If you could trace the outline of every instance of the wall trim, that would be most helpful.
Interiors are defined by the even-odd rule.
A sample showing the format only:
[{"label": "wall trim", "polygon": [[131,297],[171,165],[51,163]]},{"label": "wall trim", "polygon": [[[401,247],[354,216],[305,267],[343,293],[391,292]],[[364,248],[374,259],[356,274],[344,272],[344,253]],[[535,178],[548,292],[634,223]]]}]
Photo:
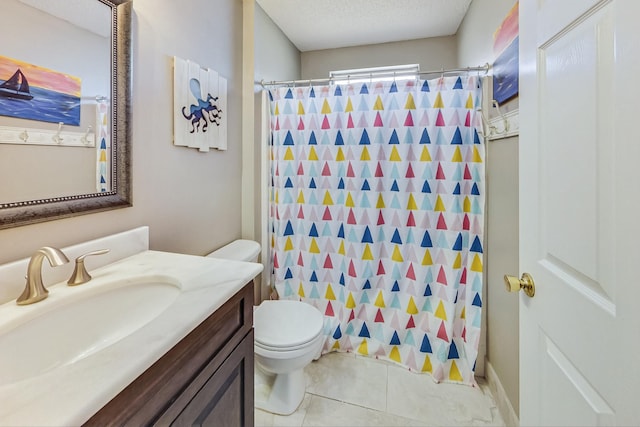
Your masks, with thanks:
[{"label": "wall trim", "polygon": [[518,416],[515,411],[508,396],[505,391],[500,380],[491,363],[486,359],[485,364],[486,377],[487,382],[496,402],[497,407],[504,421],[506,426],[519,427],[520,424]]},{"label": "wall trim", "polygon": [[243,124],[241,138],[242,163],[241,180],[241,237],[245,239],[256,240],[255,231],[256,204],[255,197],[255,140],[254,123],[255,119],[254,100],[254,81],[255,77],[254,50],[254,22],[255,0],[242,0],[243,21],[242,40],[242,103],[241,107]]}]

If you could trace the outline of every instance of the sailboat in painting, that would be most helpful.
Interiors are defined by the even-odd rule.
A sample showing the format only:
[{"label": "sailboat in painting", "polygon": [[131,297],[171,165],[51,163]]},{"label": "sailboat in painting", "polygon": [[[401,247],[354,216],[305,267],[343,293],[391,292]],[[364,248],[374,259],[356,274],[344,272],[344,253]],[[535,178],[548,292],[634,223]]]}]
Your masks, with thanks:
[{"label": "sailboat in painting", "polygon": [[33,95],[30,92],[29,85],[25,75],[18,69],[10,78],[0,85],[0,96],[4,97],[28,100],[33,99]]}]

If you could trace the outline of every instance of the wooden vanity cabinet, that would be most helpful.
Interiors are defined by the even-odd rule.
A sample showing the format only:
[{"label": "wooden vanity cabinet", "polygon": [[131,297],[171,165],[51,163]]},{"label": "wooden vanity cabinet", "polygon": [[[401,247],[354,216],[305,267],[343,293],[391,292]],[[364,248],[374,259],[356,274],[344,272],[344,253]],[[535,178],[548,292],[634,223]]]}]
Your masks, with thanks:
[{"label": "wooden vanity cabinet", "polygon": [[245,427],[254,425],[254,347],[252,321],[253,313],[253,283],[250,282],[204,321],[86,422],[85,426],[143,426],[152,425]]}]

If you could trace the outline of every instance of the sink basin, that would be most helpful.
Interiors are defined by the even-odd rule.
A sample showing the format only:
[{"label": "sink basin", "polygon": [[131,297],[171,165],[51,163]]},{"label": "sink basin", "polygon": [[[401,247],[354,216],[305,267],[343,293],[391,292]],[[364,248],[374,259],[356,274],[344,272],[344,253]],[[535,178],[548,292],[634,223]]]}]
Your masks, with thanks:
[{"label": "sink basin", "polygon": [[[0,282],[7,283],[6,277],[11,276],[12,297],[0,306],[0,426],[46,426],[81,425],[178,343],[262,271],[260,264],[221,260],[206,257],[145,250],[92,269],[90,282],[79,286],[66,286],[67,273],[61,271],[56,280],[47,280],[49,297],[32,305],[18,306],[15,300],[20,291],[13,283],[24,283],[22,277],[29,259],[0,266]],[[85,253],[108,245],[101,243],[67,253]],[[57,273],[55,268],[46,273]]]},{"label": "sink basin", "polygon": [[142,328],[158,316],[177,299],[181,292],[179,282],[171,277],[158,275],[129,278],[115,282],[101,282],[92,288],[93,281],[78,288],[58,287],[61,291],[67,291],[65,298],[58,298],[54,292],[45,300],[30,306],[16,307],[16,309],[27,309],[14,319],[0,326],[0,387],[43,374],[56,368],[80,361],[110,346]]}]

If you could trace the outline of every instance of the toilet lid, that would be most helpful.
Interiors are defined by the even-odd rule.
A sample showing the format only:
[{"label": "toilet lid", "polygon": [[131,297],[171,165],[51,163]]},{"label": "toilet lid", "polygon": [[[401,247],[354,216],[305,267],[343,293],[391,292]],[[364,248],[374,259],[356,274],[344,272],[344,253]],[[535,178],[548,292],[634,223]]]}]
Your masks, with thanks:
[{"label": "toilet lid", "polygon": [[256,348],[259,348],[270,351],[285,351],[289,352],[301,349],[309,346],[313,344],[313,343],[317,338],[322,336],[322,330],[319,330],[317,335],[308,342],[297,345],[277,346],[270,346],[265,344],[254,338],[254,343]]},{"label": "toilet lid", "polygon": [[254,327],[256,343],[273,348],[289,348],[307,343],[316,338],[323,328],[323,316],[316,308],[309,304],[300,301],[278,300],[268,300],[261,303],[254,312]]}]

